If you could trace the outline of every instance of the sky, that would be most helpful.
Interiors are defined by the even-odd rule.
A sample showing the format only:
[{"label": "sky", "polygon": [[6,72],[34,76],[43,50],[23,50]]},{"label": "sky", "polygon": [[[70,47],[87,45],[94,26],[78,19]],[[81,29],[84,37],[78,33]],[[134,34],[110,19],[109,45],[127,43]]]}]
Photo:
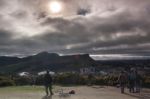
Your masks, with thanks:
[{"label": "sky", "polygon": [[[0,56],[4,55],[13,56],[26,56],[38,53],[43,51],[47,51],[51,53],[68,54],[84,53],[88,53],[92,55],[113,54],[120,55],[124,55],[145,56],[150,55],[150,8],[150,0],[0,0]],[[58,1],[61,6],[61,10],[59,13],[55,13],[50,10],[50,3],[54,1]]]}]

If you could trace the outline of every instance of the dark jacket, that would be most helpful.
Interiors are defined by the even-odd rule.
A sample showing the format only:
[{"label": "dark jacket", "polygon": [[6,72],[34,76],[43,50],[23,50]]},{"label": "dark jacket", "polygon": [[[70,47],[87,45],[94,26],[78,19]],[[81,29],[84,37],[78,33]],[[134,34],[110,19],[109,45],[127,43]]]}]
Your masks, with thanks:
[{"label": "dark jacket", "polygon": [[45,74],[44,79],[44,83],[45,85],[49,85],[52,84],[52,78],[50,74]]}]

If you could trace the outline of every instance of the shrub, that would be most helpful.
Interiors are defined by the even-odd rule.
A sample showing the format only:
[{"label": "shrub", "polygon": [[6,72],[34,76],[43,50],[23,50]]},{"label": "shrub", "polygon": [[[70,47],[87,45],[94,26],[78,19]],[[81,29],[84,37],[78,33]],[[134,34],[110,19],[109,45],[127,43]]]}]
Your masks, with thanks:
[{"label": "shrub", "polygon": [[16,77],[14,80],[17,86],[18,85],[31,85],[32,83],[32,79],[28,77]]},{"label": "shrub", "polygon": [[44,83],[44,76],[40,76],[36,77],[35,85],[43,85]]},{"label": "shrub", "polygon": [[65,74],[60,74],[55,77],[54,82],[58,84],[69,85],[73,85],[71,84],[76,85],[82,85],[86,84],[87,81],[86,78],[78,74],[74,73],[63,73]]},{"label": "shrub", "polygon": [[99,77],[95,79],[95,84],[98,85],[106,85],[106,84],[105,80],[101,77]]},{"label": "shrub", "polygon": [[143,87],[145,87],[150,88],[150,77],[144,77],[143,80],[143,84],[142,82]]},{"label": "shrub", "polygon": [[2,76],[0,76],[0,87],[12,86],[15,85],[15,82],[8,77]]}]

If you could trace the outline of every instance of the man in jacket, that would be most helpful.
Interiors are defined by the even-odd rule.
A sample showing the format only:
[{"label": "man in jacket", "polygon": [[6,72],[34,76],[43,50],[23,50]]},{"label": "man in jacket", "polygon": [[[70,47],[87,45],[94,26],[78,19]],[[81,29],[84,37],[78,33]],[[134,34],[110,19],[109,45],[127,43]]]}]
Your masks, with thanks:
[{"label": "man in jacket", "polygon": [[48,70],[47,70],[45,75],[44,76],[44,84],[47,97],[48,96],[50,92],[50,95],[53,95],[52,88],[52,84],[53,80],[52,82],[52,76],[50,75]]}]

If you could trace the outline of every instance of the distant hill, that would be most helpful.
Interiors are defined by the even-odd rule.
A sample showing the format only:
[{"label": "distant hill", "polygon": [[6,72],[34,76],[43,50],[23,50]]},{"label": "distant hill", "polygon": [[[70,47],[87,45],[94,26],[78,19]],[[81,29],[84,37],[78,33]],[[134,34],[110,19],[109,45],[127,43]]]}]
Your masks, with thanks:
[{"label": "distant hill", "polygon": [[55,53],[42,52],[35,55],[30,56],[22,58],[15,57],[11,57],[1,56],[0,59],[0,73],[16,73],[25,71],[28,72],[32,72],[34,73],[48,69],[54,71],[62,71],[60,72],[67,71],[79,71],[80,68],[94,66],[98,68],[99,70],[106,69],[113,69],[119,67],[123,67],[129,69],[127,68],[134,67],[143,67],[145,66],[150,67],[150,59],[129,60],[102,60],[96,61],[92,59],[89,55],[90,54],[83,54],[71,55],[61,56],[56,53]]},{"label": "distant hill", "polygon": [[2,56],[0,58],[0,67],[3,66],[9,65],[12,64],[16,64],[16,63],[20,62],[21,59],[16,57],[12,57]]},{"label": "distant hill", "polygon": [[55,71],[72,71],[77,70],[82,67],[89,66],[95,66],[96,64],[95,60],[92,59],[89,55],[90,54],[84,54],[63,56],[59,56],[59,55],[55,53],[42,52],[36,55],[26,57],[22,58],[12,57],[0,57],[0,72],[4,72],[9,73],[10,71],[10,73],[14,72],[14,73],[23,71],[36,72],[47,69]]},{"label": "distant hill", "polygon": [[101,68],[99,69],[114,69],[120,67],[124,68],[124,69],[128,70],[133,67],[135,68],[139,67],[144,69],[146,67],[150,68],[150,59],[131,59],[127,60],[102,60],[96,61],[96,63],[98,66],[99,67]]}]

